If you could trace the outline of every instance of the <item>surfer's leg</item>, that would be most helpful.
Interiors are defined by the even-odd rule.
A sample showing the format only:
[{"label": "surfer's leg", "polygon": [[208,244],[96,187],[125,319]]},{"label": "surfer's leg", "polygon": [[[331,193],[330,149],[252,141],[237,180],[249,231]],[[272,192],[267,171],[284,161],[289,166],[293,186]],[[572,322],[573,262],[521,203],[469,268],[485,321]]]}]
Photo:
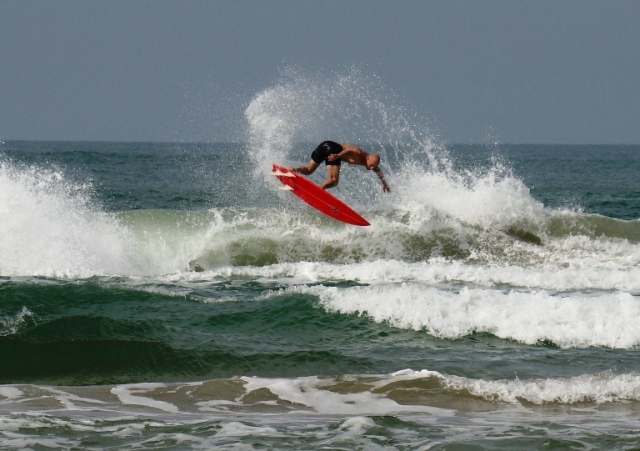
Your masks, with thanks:
[{"label": "surfer's leg", "polygon": [[312,159],[306,166],[302,166],[294,168],[292,168],[292,171],[295,172],[305,175],[309,175],[313,173],[318,168],[320,164]]},{"label": "surfer's leg", "polygon": [[340,165],[326,165],[327,169],[328,177],[326,181],[321,185],[321,188],[328,189],[337,186],[339,182],[340,169]]}]

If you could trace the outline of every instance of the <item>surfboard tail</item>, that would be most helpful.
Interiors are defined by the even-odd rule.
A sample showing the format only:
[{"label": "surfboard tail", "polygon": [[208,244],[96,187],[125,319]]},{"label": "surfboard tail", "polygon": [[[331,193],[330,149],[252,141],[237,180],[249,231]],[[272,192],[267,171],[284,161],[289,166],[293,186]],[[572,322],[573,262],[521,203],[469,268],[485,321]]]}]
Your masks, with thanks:
[{"label": "surfboard tail", "polygon": [[288,169],[283,167],[280,167],[274,164],[273,166],[272,173],[274,176],[281,177],[295,177],[295,173],[294,173]]}]

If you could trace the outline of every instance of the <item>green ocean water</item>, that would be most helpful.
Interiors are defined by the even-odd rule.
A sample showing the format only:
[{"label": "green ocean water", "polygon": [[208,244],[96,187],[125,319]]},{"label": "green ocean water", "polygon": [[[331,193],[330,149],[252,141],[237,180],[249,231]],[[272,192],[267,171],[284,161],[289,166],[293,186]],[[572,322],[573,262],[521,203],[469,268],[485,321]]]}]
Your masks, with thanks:
[{"label": "green ocean water", "polygon": [[[0,144],[0,449],[632,449],[640,447],[640,298],[640,181],[640,146],[596,145],[446,145],[435,142],[430,131],[360,80],[319,83],[302,77],[260,92],[246,108],[246,138],[235,143],[7,142]],[[300,166],[323,138],[355,143],[379,155],[392,193],[384,194],[376,177],[362,168],[343,166],[340,184],[333,192],[372,222],[370,227],[350,227],[319,214],[280,187],[270,172],[272,163]],[[325,174],[322,167],[310,178],[321,183]]]}]

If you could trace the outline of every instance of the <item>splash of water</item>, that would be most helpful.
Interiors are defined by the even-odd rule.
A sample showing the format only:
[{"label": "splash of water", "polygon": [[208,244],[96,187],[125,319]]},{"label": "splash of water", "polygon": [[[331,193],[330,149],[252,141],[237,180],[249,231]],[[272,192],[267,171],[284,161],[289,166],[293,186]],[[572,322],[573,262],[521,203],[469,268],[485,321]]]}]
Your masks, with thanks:
[{"label": "splash of water", "polygon": [[272,162],[288,165],[304,164],[317,143],[326,139],[357,144],[371,152],[379,153],[383,159],[381,165],[394,192],[393,196],[382,196],[377,179],[364,171],[346,169],[350,175],[341,178],[340,193],[347,193],[348,202],[367,209],[396,209],[416,217],[419,228],[433,217],[451,217],[457,222],[483,227],[509,227],[516,223],[538,223],[546,220],[543,205],[532,198],[527,187],[503,164],[497,160],[489,170],[471,172],[456,170],[451,157],[445,146],[438,143],[425,120],[413,113],[374,77],[366,76],[361,70],[351,69],[322,76],[307,74],[295,69],[286,69],[278,83],[256,95],[244,113],[248,123],[249,156],[254,161],[256,178],[275,183],[268,176]]},{"label": "splash of water", "polygon": [[396,160],[411,149],[422,154],[432,164],[439,163],[438,153],[445,149],[435,143],[428,128],[414,119],[410,120],[405,107],[399,106],[392,93],[385,89],[377,78],[364,75],[360,70],[352,68],[343,72],[332,73],[325,76],[307,74],[295,69],[288,69],[283,72],[282,79],[276,85],[257,94],[251,102],[245,113],[248,125],[249,152],[256,164],[258,173],[263,173],[270,168],[270,163],[275,160],[286,164],[301,156],[295,152],[296,145],[320,142],[327,139],[361,145],[370,151],[380,153],[384,161],[388,159],[387,150],[393,151]]},{"label": "splash of water", "polygon": [[129,237],[126,229],[120,226],[113,217],[93,207],[91,203],[91,190],[89,184],[79,184],[66,180],[62,171],[37,167],[24,167],[4,158],[0,162],[0,256],[0,274],[52,275],[109,273],[119,271],[130,271],[131,267],[126,258],[126,250]]}]

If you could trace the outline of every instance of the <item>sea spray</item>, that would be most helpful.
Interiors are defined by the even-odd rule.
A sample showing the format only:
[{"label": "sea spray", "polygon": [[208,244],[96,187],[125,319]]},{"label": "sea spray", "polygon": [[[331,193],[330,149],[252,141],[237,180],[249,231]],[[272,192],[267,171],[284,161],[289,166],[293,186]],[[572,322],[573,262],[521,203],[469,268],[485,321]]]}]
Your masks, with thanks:
[{"label": "sea spray", "polygon": [[72,276],[111,273],[127,273],[132,271],[132,267],[126,256],[129,237],[127,230],[119,225],[113,216],[101,211],[92,204],[91,188],[90,184],[80,184],[67,180],[62,170],[17,164],[5,157],[0,157],[0,253],[0,275],[65,275]]},{"label": "sea spray", "polygon": [[[290,68],[284,71],[281,79],[276,85],[257,94],[245,111],[248,128],[249,157],[255,162],[257,179],[264,177],[269,171],[273,162],[285,165],[308,163],[312,149],[320,142],[329,139],[345,143],[358,144],[371,153],[379,153],[382,158],[382,168],[392,177],[391,157],[399,162],[408,148],[422,153],[433,164],[438,161],[436,152],[444,149],[435,145],[428,128],[415,119],[409,120],[406,108],[398,105],[394,95],[374,77],[367,76],[355,68],[323,75],[312,75]],[[367,191],[376,184],[377,180],[353,174],[350,180],[342,180],[341,185],[349,187],[349,191]],[[355,195],[362,202],[364,197]],[[388,156],[387,150],[393,153]]]},{"label": "sea spray", "polygon": [[[383,210],[400,210],[422,222],[431,220],[435,216],[452,216],[456,221],[485,228],[498,227],[506,230],[515,227],[517,232],[539,234],[546,219],[544,207],[532,198],[527,187],[497,158],[488,169],[472,171],[456,169],[449,151],[434,138],[426,120],[413,113],[375,77],[367,76],[360,70],[353,68],[323,76],[307,74],[299,70],[288,68],[276,85],[257,94],[244,112],[248,125],[248,157],[254,162],[257,184],[266,179],[269,190],[276,192],[277,185],[269,175],[272,163],[287,165],[306,164],[315,145],[326,139],[357,144],[369,152],[379,153],[382,158],[382,169],[387,175],[392,192],[391,196],[382,194],[377,178],[363,170],[343,165],[340,186],[333,191],[355,208],[373,212],[367,216],[375,218]],[[325,176],[323,167],[311,177],[320,180]]]}]

